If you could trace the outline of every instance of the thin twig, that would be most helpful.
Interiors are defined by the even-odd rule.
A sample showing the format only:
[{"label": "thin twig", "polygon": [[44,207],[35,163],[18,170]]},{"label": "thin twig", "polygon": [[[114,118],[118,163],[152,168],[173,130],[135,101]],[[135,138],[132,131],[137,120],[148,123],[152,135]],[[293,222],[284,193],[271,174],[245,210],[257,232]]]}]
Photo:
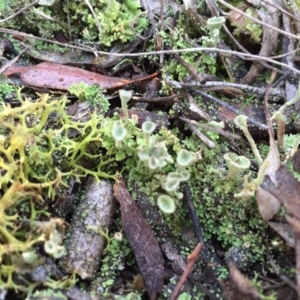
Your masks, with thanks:
[{"label": "thin twig", "polygon": [[264,0],[260,0],[267,5],[271,6],[282,12],[282,13],[287,15],[295,20],[295,21],[300,22],[300,19],[295,17],[294,15],[284,9],[278,5],[274,4],[274,2],[271,2],[273,3]]},{"label": "thin twig", "polygon": [[[194,81],[190,81],[187,83],[180,83],[183,88],[186,87],[192,87],[207,88],[214,87],[223,88],[221,87],[226,88],[230,87],[235,88],[242,90],[246,92],[253,93],[260,95],[264,95],[266,90],[266,88],[262,88],[249,85],[235,83],[220,81],[208,81],[203,84],[199,85],[199,83]],[[271,90],[270,91],[270,95],[280,97],[282,97],[282,91],[273,89]]]},{"label": "thin twig", "polygon": [[184,183],[184,189],[183,191],[185,200],[187,204],[188,209],[190,218],[191,218],[193,225],[195,229],[198,242],[202,244],[202,255],[203,259],[207,264],[208,260],[208,253],[204,243],[204,240],[202,230],[196,213],[194,205],[192,199],[191,191],[188,183]]},{"label": "thin twig", "polygon": [[205,78],[202,77],[197,71],[194,67],[189,64],[182,58],[177,54],[172,54],[173,58],[178,61],[181,65],[187,69],[187,70],[199,83],[204,84],[206,82]]},{"label": "thin twig", "polygon": [[270,56],[269,58],[274,59],[282,58],[298,52],[300,51],[300,48],[297,48],[297,49],[287,52],[283,54],[274,56]]},{"label": "thin twig", "polygon": [[241,139],[241,136],[231,133],[226,131],[221,128],[216,127],[212,126],[209,126],[209,124],[198,123],[197,121],[191,120],[188,119],[183,117],[180,117],[178,118],[184,121],[190,121],[190,124],[197,126],[204,130],[211,131],[224,136],[224,137],[232,139]]},{"label": "thin twig", "polygon": [[71,25],[71,21],[69,7],[69,0],[67,0],[67,19],[68,31],[69,41],[73,40],[72,39]]},{"label": "thin twig", "polygon": [[[245,53],[250,54],[250,52],[239,43],[235,38],[227,27],[226,24],[223,24],[222,28],[224,29],[226,33],[231,39],[239,49]],[[279,73],[283,73],[282,71],[262,61],[257,61],[257,62],[266,68],[271,69],[277,69],[275,70]]]},{"label": "thin twig", "polygon": [[175,98],[180,98],[187,97],[188,94],[186,93],[183,94],[175,95],[172,96],[158,97],[151,98],[134,96],[132,98],[133,101],[140,102],[148,103],[153,104],[160,105],[158,104],[164,105],[171,104],[177,99]]},{"label": "thin twig", "polygon": [[37,3],[39,2],[39,0],[35,0],[35,1],[29,4],[22,8],[18,11],[15,13],[4,19],[0,20],[0,24],[1,23],[5,22],[15,17],[23,12],[33,6]]},{"label": "thin twig", "polygon": [[193,124],[192,124],[191,120],[188,119],[183,117],[178,117],[183,121],[184,121],[195,135],[204,143],[210,148],[212,149],[216,147],[215,143],[212,141],[206,136]]},{"label": "thin twig", "polygon": [[188,277],[191,272],[192,272],[195,262],[198,257],[202,247],[201,243],[198,243],[197,245],[190,255],[188,255],[188,261],[185,269],[184,272],[181,277],[180,280],[176,286],[174,290],[170,299],[172,300],[176,300],[180,294],[181,289],[185,281]]},{"label": "thin twig", "polygon": [[5,70],[11,66],[20,58],[22,54],[26,52],[27,48],[27,47],[24,49],[15,57],[6,64],[1,67],[0,70],[0,74],[2,74]]},{"label": "thin twig", "polygon": [[[242,112],[238,109],[221,100],[206,93],[200,91],[194,88],[191,88],[192,91],[200,95],[204,98],[211,101],[215,102],[224,107],[228,109],[238,115]],[[264,124],[256,120],[249,116],[248,117],[248,122],[249,122],[261,129],[264,130],[268,129],[268,127]]]},{"label": "thin twig", "polygon": [[282,34],[298,40],[300,40],[300,36],[295,35],[290,33],[288,33],[273,26],[263,22],[249,15],[229,4],[226,1],[222,0],[216,0],[219,2],[230,9],[238,12],[256,23],[274,30]]},{"label": "thin twig", "polygon": [[[198,52],[212,52],[225,53],[237,56],[256,61],[258,60],[265,61],[284,67],[293,71],[297,74],[300,74],[300,70],[299,70],[288,65],[269,58],[240,52],[222,49],[206,47],[198,47],[194,48],[178,49],[169,50],[165,50],[145,52],[131,53],[126,54],[127,57],[136,57],[152,55],[167,54],[181,53]],[[23,36],[31,39],[35,39],[50,43],[56,44],[64,47],[76,49],[88,52],[94,52],[83,47],[76,46],[63,43],[47,39],[42,38],[27,34],[17,31],[4,28],[0,28],[0,32],[15,35]],[[102,51],[97,51],[98,54],[114,56],[120,57],[124,57],[124,54],[118,53],[114,53]]]},{"label": "thin twig", "polygon": [[271,266],[278,277],[289,286],[296,291],[297,291],[297,287],[295,283],[291,280],[284,274],[281,272],[271,257],[270,254],[267,253],[268,260]]},{"label": "thin twig", "polygon": [[89,8],[93,16],[97,26],[99,34],[99,38],[101,35],[101,25],[95,12],[90,2],[88,1],[90,0],[84,0],[86,4]]}]

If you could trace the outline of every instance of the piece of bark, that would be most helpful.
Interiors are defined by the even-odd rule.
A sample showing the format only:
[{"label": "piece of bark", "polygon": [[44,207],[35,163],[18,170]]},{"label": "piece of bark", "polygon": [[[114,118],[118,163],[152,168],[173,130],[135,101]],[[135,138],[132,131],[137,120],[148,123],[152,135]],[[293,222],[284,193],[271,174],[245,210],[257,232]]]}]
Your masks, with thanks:
[{"label": "piece of bark", "polygon": [[113,192],[112,185],[104,180],[98,182],[93,178],[88,184],[84,200],[81,203],[77,209],[73,217],[67,239],[65,243],[66,251],[67,254],[62,258],[60,263],[66,273],[71,273],[76,272],[83,279],[88,279],[92,278],[99,266],[102,253],[106,244],[106,238],[100,233],[99,228],[104,232],[108,229],[112,221],[111,217],[114,209]]},{"label": "piece of bark", "polygon": [[163,286],[164,269],[162,264],[164,263],[160,248],[153,232],[148,223],[146,222],[137,206],[128,191],[123,180],[119,178],[119,182],[114,185],[114,194],[121,207],[121,212],[122,224],[124,232],[134,253],[138,265],[145,282],[146,289],[151,300],[157,299],[158,295],[161,293]]}]

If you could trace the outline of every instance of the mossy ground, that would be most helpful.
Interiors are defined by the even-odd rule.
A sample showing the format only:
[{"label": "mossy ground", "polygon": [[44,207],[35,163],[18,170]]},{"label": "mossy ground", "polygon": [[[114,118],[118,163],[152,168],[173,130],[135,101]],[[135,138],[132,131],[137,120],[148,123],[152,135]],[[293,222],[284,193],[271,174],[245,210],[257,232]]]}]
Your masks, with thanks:
[{"label": "mossy ground", "polygon": [[[57,222],[52,222],[50,217],[56,217],[51,210],[51,202],[64,192],[70,181],[81,182],[83,178],[90,176],[114,180],[117,172],[121,173],[129,183],[139,182],[139,188],[156,204],[157,197],[162,191],[160,177],[177,170],[176,157],[181,148],[196,153],[201,152],[202,158],[188,167],[194,205],[207,243],[215,242],[223,252],[229,255],[241,254],[241,265],[247,273],[252,264],[265,265],[265,249],[271,245],[266,223],[260,218],[254,198],[246,200],[236,199],[233,195],[241,190],[243,183],[243,175],[232,181],[226,178],[227,170],[223,157],[230,145],[226,140],[211,132],[206,132],[218,146],[211,150],[185,129],[172,124],[168,129],[162,127],[155,135],[158,142],[163,141],[174,163],[169,163],[162,168],[150,171],[146,164],[138,159],[138,148],[145,145],[144,136],[135,118],[125,122],[127,133],[121,147],[117,147],[112,134],[113,122],[120,118],[117,113],[112,117],[105,117],[104,113],[108,110],[108,104],[102,91],[89,90],[87,94],[81,95],[82,100],[89,100],[95,111],[89,120],[84,122],[76,122],[65,112],[68,105],[68,98],[45,94],[26,94],[17,88],[14,94],[12,86],[4,84],[0,86],[0,130],[1,134],[0,157],[1,178],[0,183],[0,257],[2,265],[0,271],[0,288],[13,290],[18,294],[30,294],[39,284],[28,280],[30,272],[37,266],[28,260],[28,256],[39,257],[39,247],[56,236],[64,237],[64,226]],[[109,0],[110,10],[102,10],[107,1],[90,1],[103,26],[100,35],[92,14],[82,1],[73,1],[68,8],[65,2],[61,2],[62,11],[58,12],[57,6],[49,7],[40,6],[37,13],[32,10],[6,23],[8,28],[30,31],[32,23],[38,24],[34,33],[47,38],[61,31],[67,35],[67,11],[72,17],[72,35],[77,38],[84,38],[86,42],[96,42],[97,47],[107,47],[117,41],[125,42],[131,41],[146,28],[148,24],[136,1],[121,2]],[[102,292],[109,294],[115,279],[121,268],[133,262],[133,258],[125,238],[121,244],[114,240],[108,248],[100,269]],[[176,210],[174,214],[167,216],[161,213],[163,219],[170,229],[174,239],[181,243],[183,230],[186,226],[191,224],[185,203],[178,197],[176,201]],[[190,53],[181,56],[187,63],[194,66],[199,73],[215,74],[219,72],[216,59],[213,55]],[[193,46],[183,35],[186,16],[182,16],[174,30],[159,33],[165,40],[166,45],[175,48],[188,48]],[[162,68],[163,75],[179,80],[183,79],[189,72],[176,61],[170,58]],[[59,282],[49,278],[42,285],[50,287],[72,287],[75,283],[75,274]],[[20,2],[12,0],[2,3],[2,18],[12,14],[20,6]],[[16,106],[11,106],[3,100],[11,96],[16,102]],[[190,244],[181,251],[186,255],[191,251],[194,245]],[[174,120],[175,116],[174,111],[163,111]],[[227,276],[223,268],[218,274],[221,278]],[[170,91],[170,87],[163,82],[163,91]],[[56,18],[56,22],[45,20],[45,16]],[[19,282],[16,273],[25,280],[26,284]],[[183,294],[181,299],[190,299],[190,295]],[[78,133],[73,137],[68,133],[72,130]],[[192,27],[190,34],[197,35]],[[256,176],[255,172],[250,171],[252,178]],[[205,28],[201,28],[202,32],[209,34]],[[133,18],[134,32],[131,28]],[[97,96],[99,101],[93,102]]]}]

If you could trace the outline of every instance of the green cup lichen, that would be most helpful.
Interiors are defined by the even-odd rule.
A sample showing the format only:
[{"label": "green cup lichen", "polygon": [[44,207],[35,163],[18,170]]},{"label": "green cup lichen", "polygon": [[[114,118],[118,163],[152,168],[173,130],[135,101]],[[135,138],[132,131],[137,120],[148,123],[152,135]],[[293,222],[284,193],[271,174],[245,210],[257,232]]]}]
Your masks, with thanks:
[{"label": "green cup lichen", "polygon": [[243,156],[238,156],[237,154],[233,153],[226,153],[224,156],[224,158],[227,164],[228,168],[228,173],[227,177],[230,179],[234,179],[235,178],[242,172],[248,170],[251,164],[250,160]]},{"label": "green cup lichen", "polygon": [[119,96],[121,100],[121,105],[125,121],[126,120],[128,120],[128,107],[127,105],[130,100],[132,96],[132,92],[131,91],[121,90],[123,89],[119,90]]},{"label": "green cup lichen", "polygon": [[170,214],[175,212],[176,206],[174,200],[170,196],[166,195],[160,195],[157,200],[157,202],[158,206],[163,213]]}]

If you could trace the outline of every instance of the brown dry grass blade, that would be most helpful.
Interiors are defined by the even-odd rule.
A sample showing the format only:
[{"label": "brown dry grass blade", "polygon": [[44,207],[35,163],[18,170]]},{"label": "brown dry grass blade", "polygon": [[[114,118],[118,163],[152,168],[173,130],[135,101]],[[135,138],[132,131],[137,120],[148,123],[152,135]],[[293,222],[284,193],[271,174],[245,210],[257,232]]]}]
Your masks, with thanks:
[{"label": "brown dry grass blade", "polygon": [[3,74],[7,76],[16,73],[21,73],[21,80],[27,85],[39,88],[45,88],[61,90],[68,90],[72,84],[84,82],[89,85],[98,84],[104,89],[113,89],[135,82],[148,79],[154,77],[158,74],[156,73],[137,80],[130,80],[106,76],[75,67],[46,62],[44,62],[34,66],[24,67],[12,67],[7,69]]},{"label": "brown dry grass blade", "polygon": [[143,217],[140,211],[128,191],[126,187],[123,179],[119,179],[119,182],[114,184],[114,194],[119,203],[120,203],[121,209],[122,224],[124,232],[134,253],[142,275],[144,279],[147,291],[151,300],[157,299],[158,295],[161,293],[163,286],[163,275],[164,277],[163,259],[159,245],[150,227]]},{"label": "brown dry grass blade", "polygon": [[226,293],[225,299],[230,300],[234,299],[235,300],[259,300],[261,299],[258,292],[236,267],[233,262],[230,261],[228,264],[230,275],[230,284],[229,289]]}]

